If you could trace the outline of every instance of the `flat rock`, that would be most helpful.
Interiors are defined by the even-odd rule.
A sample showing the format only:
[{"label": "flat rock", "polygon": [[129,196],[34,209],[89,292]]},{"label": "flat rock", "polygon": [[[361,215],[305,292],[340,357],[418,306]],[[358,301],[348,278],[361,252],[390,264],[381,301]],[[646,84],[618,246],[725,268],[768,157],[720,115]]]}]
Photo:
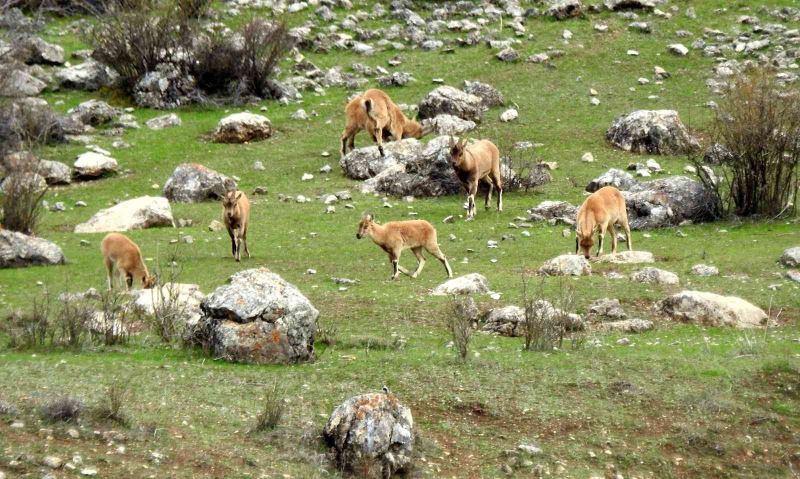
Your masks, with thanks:
[{"label": "flat rock", "polygon": [[465,120],[455,116],[447,114],[442,114],[430,119],[423,120],[423,126],[429,126],[436,135],[447,135],[458,136],[473,130],[476,128],[476,122]]},{"label": "flat rock", "polygon": [[55,76],[62,88],[90,91],[94,91],[106,86],[111,86],[118,77],[117,73],[105,65],[91,59],[79,64],[68,67],[62,68],[56,71]]},{"label": "flat rock", "polygon": [[340,469],[353,472],[362,470],[364,464],[375,464],[375,470],[382,471],[383,477],[391,477],[411,467],[413,458],[414,430],[413,418],[410,409],[399,402],[393,394],[371,393],[350,398],[334,410],[323,429],[323,437],[334,452],[337,465]]},{"label": "flat rock", "polygon": [[118,165],[117,161],[112,157],[91,151],[80,154],[73,164],[75,178],[83,179],[94,179],[117,172]]},{"label": "flat rock", "polygon": [[0,85],[0,96],[9,97],[25,97],[38,95],[46,88],[47,84],[43,81],[35,77],[22,69],[13,69],[6,75],[8,75]]},{"label": "flat rock", "polygon": [[671,272],[652,267],[647,267],[631,275],[631,280],[635,282],[644,283],[651,283],[669,285],[674,285],[679,284],[679,279],[677,275]]},{"label": "flat rock", "polygon": [[438,296],[487,293],[489,290],[488,281],[485,276],[478,273],[472,273],[451,279],[441,284],[434,289],[431,294]]},{"label": "flat rock", "polygon": [[272,126],[270,121],[266,116],[243,112],[230,115],[220,120],[213,135],[214,141],[220,143],[241,143],[255,141],[259,141],[268,138],[272,135]]},{"label": "flat rock", "polygon": [[686,290],[671,296],[658,303],[657,308],[661,313],[674,320],[695,323],[707,326],[730,326],[738,328],[749,328],[761,326],[767,324],[768,316],[762,309],[740,298],[732,296],[724,296],[712,293]]},{"label": "flat rock", "polygon": [[237,183],[232,179],[202,165],[195,163],[185,163],[178,165],[164,185],[163,193],[166,198],[174,202],[185,202],[190,203],[211,200],[220,200],[226,192],[237,189]]},{"label": "flat rock", "polygon": [[181,119],[174,113],[169,113],[171,114],[162,115],[151,119],[145,122],[148,128],[154,130],[158,130],[182,125]]},{"label": "flat rock", "polygon": [[539,268],[539,272],[551,276],[572,276],[591,275],[592,269],[590,263],[583,256],[572,254],[564,254],[546,261],[543,266]]},{"label": "flat rock", "polygon": [[125,201],[109,208],[101,210],[86,222],[75,226],[75,233],[81,233],[122,232],[132,230],[163,226],[175,227],[169,202],[166,198],[158,197],[143,196]]},{"label": "flat rock", "polygon": [[592,261],[600,263],[625,264],[631,264],[652,263],[655,261],[654,256],[651,252],[643,251],[624,251],[622,252],[605,254],[598,257],[592,257]]},{"label": "flat rock", "polygon": [[702,264],[696,264],[691,269],[691,274],[697,276],[706,277],[711,276],[715,276],[719,275],[719,269],[713,266]]},{"label": "flat rock", "polygon": [[0,268],[25,267],[37,265],[52,265],[63,264],[65,260],[62,250],[53,242],[43,239],[8,230],[0,229]]},{"label": "flat rock", "polygon": [[588,308],[588,313],[591,315],[614,319],[623,319],[627,316],[622,307],[619,300],[615,298],[602,298],[592,302]]},{"label": "flat rock", "polygon": [[796,267],[800,266],[800,246],[795,247],[787,248],[783,253],[780,259],[780,263],[785,266],[790,267]]},{"label": "flat rock", "polygon": [[605,332],[613,332],[636,333],[652,330],[654,328],[654,324],[651,320],[635,319],[625,319],[627,320],[609,321],[599,323],[593,327],[595,330]]},{"label": "flat rock", "polygon": [[184,324],[193,325],[197,324],[201,314],[200,305],[205,296],[200,290],[199,286],[195,284],[167,283],[148,289],[135,289],[130,292],[133,299],[133,307],[140,312],[147,315],[153,315],[168,308],[171,313],[176,313]]},{"label": "flat rock", "polygon": [[577,207],[565,201],[557,201],[545,200],[535,207],[527,211],[529,212],[531,221],[546,221],[554,225],[560,222],[569,225],[574,225],[577,212]]}]

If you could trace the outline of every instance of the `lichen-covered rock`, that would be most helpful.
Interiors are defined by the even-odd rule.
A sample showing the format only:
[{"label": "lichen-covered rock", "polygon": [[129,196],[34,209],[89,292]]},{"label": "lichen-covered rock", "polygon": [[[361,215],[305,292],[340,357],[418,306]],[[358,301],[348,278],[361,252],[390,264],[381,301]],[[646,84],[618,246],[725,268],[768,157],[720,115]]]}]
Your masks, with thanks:
[{"label": "lichen-covered rock", "polygon": [[0,268],[25,267],[36,265],[52,265],[63,264],[65,260],[62,250],[53,242],[43,239],[8,230],[0,229]]},{"label": "lichen-covered rock", "polygon": [[481,98],[450,86],[440,86],[428,94],[419,104],[419,118],[423,119],[428,118],[433,118],[441,114],[448,114],[456,116],[465,120],[479,122],[482,114],[485,109]]},{"label": "lichen-covered rock", "polygon": [[761,326],[767,324],[768,316],[762,309],[740,298],[732,296],[724,296],[708,292],[694,291],[682,291],[663,300],[657,305],[657,309],[663,314],[674,320],[695,323],[708,326],[730,326],[738,328],[749,328]]},{"label": "lichen-covered rock", "polygon": [[264,116],[245,112],[230,115],[220,120],[213,135],[214,141],[220,143],[242,143],[254,141],[259,141],[268,138],[272,135],[272,128],[270,120]]},{"label": "lichen-covered rock", "polygon": [[304,295],[294,286],[265,268],[257,268],[238,272],[230,278],[229,284],[221,286],[203,300],[201,304],[202,314],[197,324],[188,331],[186,339],[190,342],[201,346],[216,357],[231,361],[255,364],[294,363],[314,359],[314,340],[318,312]]},{"label": "lichen-covered rock", "polygon": [[558,20],[564,20],[570,18],[581,16],[583,13],[583,6],[580,0],[550,0],[549,4],[545,12],[545,14]]},{"label": "lichen-covered rock", "polygon": [[[525,337],[526,321],[526,314],[523,308],[515,306],[492,309],[486,317],[482,330],[510,337]],[[537,323],[556,320],[563,323],[565,330],[584,330],[584,321],[580,315],[561,310],[553,306],[553,304],[545,300],[537,300],[531,304],[531,308],[529,312],[531,320]]]},{"label": "lichen-covered rock", "polygon": [[0,96],[11,97],[22,97],[39,95],[47,86],[45,82],[37,78],[25,71],[20,69],[13,69],[8,73],[6,78],[0,83]]},{"label": "lichen-covered rock", "polygon": [[237,186],[236,182],[228,177],[197,163],[186,163],[178,165],[164,185],[163,193],[166,198],[174,202],[199,202],[209,200],[220,200],[227,191],[235,190]]},{"label": "lichen-covered rock", "polygon": [[90,59],[80,64],[60,69],[56,71],[55,76],[62,88],[90,91],[94,91],[106,86],[112,86],[118,77],[117,73],[105,65]]},{"label": "lichen-covered rock", "polygon": [[647,267],[631,275],[631,280],[635,282],[644,283],[648,283],[670,285],[674,285],[679,283],[679,279],[677,275],[671,272],[652,267]]},{"label": "lichen-covered rock", "polygon": [[563,223],[569,225],[574,225],[576,220],[577,211],[577,207],[565,201],[557,201],[545,200],[535,207],[528,210],[531,221],[546,221],[552,225]]},{"label": "lichen-covered rock", "polygon": [[485,107],[489,108],[497,106],[501,106],[505,104],[503,94],[491,85],[477,81],[473,81],[465,80],[464,83],[463,91],[469,94],[479,97]]},{"label": "lichen-covered rock", "polygon": [[118,166],[117,161],[113,158],[93,151],[89,151],[79,155],[73,165],[75,177],[79,179],[95,179],[104,176],[116,173]]},{"label": "lichen-covered rock", "polygon": [[783,253],[780,259],[780,263],[785,266],[790,267],[796,267],[800,266],[800,246],[796,246],[798,247],[787,248]]},{"label": "lichen-covered rock", "polygon": [[188,326],[196,325],[201,315],[200,305],[205,296],[196,284],[167,283],[148,289],[135,289],[130,291],[133,301],[133,307],[138,311],[147,315],[153,315],[160,311],[176,314],[178,319]]},{"label": "lichen-covered rock", "polygon": [[633,319],[629,319],[614,321],[610,321],[599,323],[594,327],[595,330],[603,332],[639,333],[651,330],[655,327],[653,321],[634,318]]},{"label": "lichen-covered rock", "polygon": [[400,403],[393,394],[373,393],[352,397],[336,408],[331,415],[323,431],[323,436],[335,453],[337,466],[344,470],[350,471],[363,470],[364,466],[378,473],[380,477],[389,477],[408,468],[412,465],[414,434],[413,418],[410,409]]},{"label": "lichen-covered rock", "polygon": [[61,185],[70,184],[72,180],[71,175],[71,170],[69,166],[63,163],[56,161],[44,160],[40,160],[38,164],[38,173],[45,178],[48,185]]},{"label": "lichen-covered rock", "polygon": [[403,140],[384,143],[385,156],[381,156],[376,146],[357,148],[349,152],[340,160],[340,164],[346,176],[353,179],[362,180],[370,178],[395,165],[412,161],[418,158],[424,148],[423,144],[415,139],[409,138]]},{"label": "lichen-covered rock", "polygon": [[107,102],[93,99],[84,102],[69,110],[68,114],[82,123],[88,125],[95,126],[111,122],[115,117],[119,115],[119,110],[109,105]]},{"label": "lichen-covered rock", "polygon": [[629,190],[639,185],[639,182],[630,174],[622,170],[611,168],[600,176],[592,180],[585,188],[586,191],[592,193],[606,186],[612,186],[622,191]]},{"label": "lichen-covered rock", "polygon": [[699,148],[699,141],[691,136],[681,121],[676,111],[670,110],[639,110],[619,117],[613,122],[606,135],[609,142],[616,147],[630,152],[667,155],[690,153]]},{"label": "lichen-covered rock", "polygon": [[101,210],[84,223],[78,224],[75,228],[76,233],[122,232],[131,230],[162,226],[169,226],[174,227],[174,221],[169,203],[166,198],[145,196],[121,202],[114,206]]},{"label": "lichen-covered rock", "polygon": [[564,254],[551,259],[545,262],[538,272],[552,276],[572,276],[591,275],[592,269],[590,263],[582,256],[574,254]]},{"label": "lichen-covered rock", "polygon": [[174,113],[163,115],[150,119],[145,122],[148,128],[154,130],[158,130],[182,125],[182,122],[178,115]]},{"label": "lichen-covered rock", "polygon": [[439,296],[486,293],[490,290],[489,289],[488,281],[485,276],[478,273],[472,273],[451,279],[441,284],[434,289],[431,294]]},{"label": "lichen-covered rock", "polygon": [[719,269],[713,266],[702,264],[696,264],[691,269],[691,274],[702,277],[715,276],[719,275]]},{"label": "lichen-covered rock", "polygon": [[39,37],[33,36],[27,36],[18,42],[16,54],[18,60],[28,64],[35,64],[58,65],[64,63],[64,50],[61,46],[49,43]]},{"label": "lichen-covered rock", "polygon": [[171,109],[192,103],[195,95],[196,87],[195,79],[171,64],[162,63],[156,66],[155,71],[149,72],[140,78],[134,87],[133,96],[137,105],[141,107],[160,109]]},{"label": "lichen-covered rock", "polygon": [[622,264],[631,264],[652,263],[655,261],[654,256],[651,252],[643,251],[623,251],[621,252],[604,254],[598,257],[592,257],[593,261],[601,263]]},{"label": "lichen-covered rock", "polygon": [[619,300],[615,298],[604,298],[593,301],[589,306],[588,311],[590,315],[604,317],[602,318],[623,319],[627,316],[622,307]]},{"label": "lichen-covered rock", "polygon": [[431,119],[423,120],[423,127],[429,126],[435,134],[439,135],[458,136],[471,131],[476,128],[476,122],[465,120],[455,116],[447,114],[441,114]]}]

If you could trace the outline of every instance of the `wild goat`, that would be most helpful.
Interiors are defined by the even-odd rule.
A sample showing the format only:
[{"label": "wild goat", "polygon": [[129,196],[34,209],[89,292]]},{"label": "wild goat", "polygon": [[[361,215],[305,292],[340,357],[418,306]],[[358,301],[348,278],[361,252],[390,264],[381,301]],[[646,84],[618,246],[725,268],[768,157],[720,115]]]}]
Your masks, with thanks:
[{"label": "wild goat", "polygon": [[589,260],[591,249],[594,243],[593,239],[594,231],[599,229],[599,246],[597,255],[602,255],[605,231],[610,232],[612,239],[612,254],[617,252],[617,239],[614,224],[618,223],[625,231],[628,250],[632,250],[632,240],[628,220],[625,201],[619,190],[612,186],[606,186],[593,193],[586,199],[577,212],[576,225],[576,255],[581,249],[585,258]]},{"label": "wild goat", "polygon": [[101,250],[107,271],[108,290],[112,290],[113,286],[114,269],[117,269],[117,273],[125,277],[126,288],[130,289],[135,278],[141,280],[142,288],[146,289],[151,288],[155,285],[155,278],[150,276],[147,268],[143,261],[140,249],[133,241],[123,234],[117,233],[110,233],[104,237],[101,243]]},{"label": "wild goat", "polygon": [[490,140],[483,140],[467,145],[467,139],[462,139],[457,142],[451,137],[450,142],[450,161],[459,179],[466,187],[468,194],[468,219],[473,219],[475,215],[475,196],[477,192],[479,183],[482,181],[488,184],[488,190],[485,202],[485,208],[489,210],[493,187],[497,189],[497,210],[502,212],[502,203],[503,183],[501,175],[499,150]]},{"label": "wild goat", "polygon": [[346,118],[346,125],[341,137],[341,156],[346,155],[347,149],[354,150],[354,139],[357,133],[363,130],[367,130],[374,142],[377,142],[380,154],[384,157],[383,141],[391,139],[398,140],[405,138],[420,138],[430,132],[430,128],[425,128],[416,121],[408,119],[405,115],[386,93],[378,89],[371,89],[350,101],[345,108]]},{"label": "wild goat", "polygon": [[241,247],[244,246],[244,251],[250,259],[250,254],[247,242],[247,230],[249,225],[250,205],[249,201],[245,193],[238,190],[228,191],[223,198],[223,221],[231,238],[232,250],[232,255],[238,263],[241,258]]},{"label": "wild goat", "polygon": [[[400,272],[415,278],[419,275],[426,263],[422,252],[423,248],[442,262],[445,267],[448,278],[452,278],[452,271],[447,259],[438,246],[436,229],[429,222],[422,220],[415,220],[392,222],[381,225],[375,222],[372,215],[368,214],[362,217],[358,227],[356,238],[360,239],[367,235],[379,246],[388,253],[393,269],[392,280],[396,279]],[[410,248],[418,260],[418,266],[415,272],[411,274],[399,264],[401,252]]]}]

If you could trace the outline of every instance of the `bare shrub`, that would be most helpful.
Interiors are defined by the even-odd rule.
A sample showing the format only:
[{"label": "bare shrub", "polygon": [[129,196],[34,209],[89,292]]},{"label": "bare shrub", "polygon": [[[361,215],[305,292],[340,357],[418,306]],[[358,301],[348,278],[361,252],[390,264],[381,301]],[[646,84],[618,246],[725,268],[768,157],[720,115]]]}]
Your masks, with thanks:
[{"label": "bare shrub", "polygon": [[45,179],[38,174],[39,166],[38,162],[33,155],[24,153],[7,156],[3,168],[6,172],[6,177],[2,184],[2,224],[4,228],[26,234],[32,234],[36,228],[43,212],[42,200],[48,189]]},{"label": "bare shrub", "polygon": [[184,23],[194,20],[198,20],[208,15],[211,4],[211,0],[175,0],[176,8],[179,20]]},{"label": "bare shrub", "polygon": [[153,315],[148,317],[150,329],[157,334],[163,342],[169,344],[182,338],[188,315],[188,304],[180,299],[180,291],[179,282],[180,270],[177,264],[177,250],[172,253],[169,269],[164,270],[159,266],[156,273],[157,285],[149,291],[153,296]]},{"label": "bare shrub", "polygon": [[16,311],[6,318],[3,329],[9,334],[9,348],[20,349],[45,346],[48,342],[52,342],[53,334],[53,328],[50,320],[51,308],[50,297],[46,290],[40,297],[34,297],[30,311]]},{"label": "bare shrub", "polygon": [[452,295],[450,299],[450,309],[445,317],[446,322],[446,326],[451,335],[455,350],[462,361],[466,361],[468,357],[469,347],[473,330],[473,325],[476,315],[476,309],[473,300],[467,296],[460,296]]},{"label": "bare shrub", "polygon": [[331,347],[336,345],[338,341],[338,331],[335,325],[317,325],[317,340],[321,343],[327,346]]},{"label": "bare shrub", "polygon": [[284,392],[277,383],[274,383],[264,391],[265,396],[262,403],[262,407],[256,418],[256,423],[254,429],[257,432],[263,432],[275,429],[280,422],[285,410],[284,396]]},{"label": "bare shrub", "polygon": [[127,403],[130,396],[130,391],[126,384],[116,382],[109,385],[105,390],[105,394],[94,408],[92,412],[94,417],[100,420],[107,421],[112,421],[122,425],[127,426],[129,422],[125,409]]},{"label": "bare shrub", "polygon": [[[504,191],[516,191],[523,190],[527,192],[531,189],[544,185],[552,181],[552,176],[544,165],[531,159],[529,160],[519,160],[510,155],[502,157],[503,163],[501,167],[504,181],[503,187]],[[512,176],[507,173],[512,170],[515,174]]]},{"label": "bare shrub", "polygon": [[714,128],[715,140],[732,153],[721,157],[721,167],[730,178],[729,193],[735,213],[739,215],[779,215],[785,212],[796,212],[798,182],[798,165],[800,161],[800,93],[795,89],[785,89],[776,81],[773,71],[766,69],[751,69],[736,77],[726,96],[719,103]]},{"label": "bare shrub", "polygon": [[[10,152],[28,149],[40,145],[60,143],[65,141],[62,119],[48,106],[40,104],[35,100],[25,99],[0,104],[0,146],[0,152],[4,155]],[[11,62],[0,68],[0,73],[11,68]],[[0,61],[5,61],[1,57]]]},{"label": "bare shrub", "polygon": [[77,422],[84,407],[83,403],[79,399],[69,396],[62,396],[51,400],[42,405],[39,412],[42,419],[48,422]]},{"label": "bare shrub", "polygon": [[[573,310],[575,303],[575,291],[571,285],[562,280],[559,280],[557,292],[549,297],[545,292],[545,278],[541,279],[538,285],[532,288],[529,283],[529,279],[523,271],[521,275],[523,309],[525,314],[523,325],[524,349],[528,351],[550,351],[561,348],[571,322],[569,311]],[[578,335],[573,335],[571,344],[574,349],[583,344]]]},{"label": "bare shrub", "polygon": [[76,349],[81,347],[89,334],[89,329],[94,317],[94,308],[88,303],[83,301],[64,298],[61,302],[61,306],[56,317],[57,327],[59,334],[59,343],[65,346]]},{"label": "bare shrub", "polygon": [[127,343],[130,335],[129,328],[129,324],[134,318],[134,314],[127,299],[121,292],[114,290],[109,290],[102,293],[99,305],[101,309],[97,312],[93,321],[92,332],[95,341],[106,346],[109,346]]}]

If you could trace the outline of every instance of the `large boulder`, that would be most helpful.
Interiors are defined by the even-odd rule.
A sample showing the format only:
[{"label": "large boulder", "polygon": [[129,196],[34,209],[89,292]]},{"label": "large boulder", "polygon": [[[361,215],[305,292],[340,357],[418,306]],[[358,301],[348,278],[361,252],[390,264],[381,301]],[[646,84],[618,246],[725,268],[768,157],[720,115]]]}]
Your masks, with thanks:
[{"label": "large boulder", "polygon": [[86,125],[95,126],[111,122],[115,117],[119,115],[119,110],[109,105],[107,102],[93,99],[84,102],[69,110],[68,114],[82,123]]},{"label": "large boulder", "polygon": [[64,63],[64,49],[58,45],[52,44],[45,41],[39,37],[33,36],[28,36],[18,42],[16,55],[18,60],[28,64],[37,64],[58,65]]},{"label": "large boulder", "polygon": [[531,221],[546,221],[552,225],[563,223],[569,225],[574,225],[576,220],[577,211],[577,207],[565,201],[557,201],[545,200],[535,207],[528,210]]},{"label": "large boulder", "polygon": [[440,296],[457,295],[479,293],[487,293],[489,289],[488,281],[485,276],[478,273],[472,273],[451,279],[437,286],[430,294]]},{"label": "large boulder", "polygon": [[272,135],[272,128],[270,120],[262,115],[245,112],[230,115],[220,120],[213,135],[214,141],[220,143],[243,143],[253,141],[259,141],[268,138]]},{"label": "large boulder", "polygon": [[194,78],[168,62],[157,65],[155,70],[147,73],[134,86],[133,96],[136,103],[141,107],[159,109],[172,109],[192,103],[196,95],[196,83]]},{"label": "large boulder", "polygon": [[113,85],[118,77],[117,73],[105,65],[91,59],[79,64],[68,67],[62,68],[56,71],[55,76],[62,88],[90,91],[94,91],[104,87]]},{"label": "large boulder", "polygon": [[658,5],[664,3],[665,0],[604,0],[604,5],[610,10],[617,11],[627,9],[643,9],[652,10]]},{"label": "large boulder", "polygon": [[75,228],[75,233],[87,233],[118,232],[162,226],[169,226],[174,227],[174,221],[169,203],[166,198],[145,196],[124,201],[112,207],[101,210],[84,223],[78,224]]},{"label": "large boulder", "polygon": [[614,319],[623,319],[627,316],[622,307],[619,300],[615,298],[602,298],[592,302],[587,309],[590,316]]},{"label": "large boulder", "polygon": [[46,83],[21,69],[14,69],[9,72],[7,77],[0,81],[0,96],[11,97],[22,97],[39,95],[46,87]]},{"label": "large boulder", "polygon": [[549,4],[545,12],[545,14],[558,20],[564,20],[570,18],[581,16],[583,13],[583,6],[580,0],[550,0]]},{"label": "large boulder", "polygon": [[198,285],[192,284],[172,283],[170,282],[153,288],[132,290],[130,293],[133,300],[133,306],[137,311],[147,315],[155,315],[158,311],[162,314],[174,314],[178,320],[189,326],[196,325],[201,315],[200,305],[205,296],[200,290]]},{"label": "large boulder", "polygon": [[62,250],[54,243],[44,239],[25,235],[21,233],[8,230],[0,229],[0,268],[23,267],[35,265],[50,265],[63,264],[65,260]]},{"label": "large boulder", "polygon": [[203,300],[201,304],[202,314],[196,326],[189,330],[187,336],[189,342],[201,346],[216,357],[230,361],[256,364],[291,363],[311,360],[314,356],[314,340],[318,312],[309,301],[296,287],[264,268],[243,270],[230,277],[229,284],[221,286]]},{"label": "large boulder", "polygon": [[790,267],[796,267],[800,266],[800,246],[796,246],[798,247],[787,248],[783,253],[780,259],[780,263],[785,266]]},{"label": "large boulder", "polygon": [[600,176],[594,179],[586,186],[585,190],[591,193],[607,186],[612,186],[622,191],[634,189],[640,184],[631,174],[619,169],[611,168]]},{"label": "large boulder", "polygon": [[429,127],[436,135],[447,135],[458,136],[468,132],[476,128],[476,122],[465,120],[455,116],[447,114],[440,114],[434,118],[423,120],[423,127]]},{"label": "large boulder", "polygon": [[428,118],[433,118],[441,114],[450,114],[466,120],[478,122],[485,108],[481,98],[450,86],[440,86],[428,94],[418,105],[419,118],[423,119]]},{"label": "large boulder", "polygon": [[643,251],[637,251],[623,251],[622,252],[605,254],[598,257],[592,257],[592,261],[600,263],[623,264],[630,264],[653,263],[655,260],[654,256],[651,252]]},{"label": "large boulder", "polygon": [[657,305],[657,309],[671,319],[686,322],[690,322],[708,326],[731,326],[739,328],[748,328],[760,326],[767,324],[768,316],[762,309],[740,298],[732,296],[724,296],[708,292],[692,291],[682,291],[663,300]]},{"label": "large boulder", "polygon": [[485,323],[482,330],[497,333],[504,336],[515,337],[524,336],[525,310],[517,306],[505,306],[507,307],[496,308],[492,309],[485,318]]},{"label": "large boulder", "polygon": [[551,276],[572,276],[591,275],[592,269],[590,263],[583,256],[574,254],[565,254],[551,259],[545,262],[539,270],[540,273]]},{"label": "large boulder", "polygon": [[505,104],[504,98],[501,92],[491,85],[477,81],[473,81],[465,80],[463,91],[469,94],[476,96],[480,98],[484,106],[488,108],[497,106],[501,106]]},{"label": "large boulder", "polygon": [[75,177],[79,179],[95,179],[104,176],[116,173],[118,166],[117,162],[114,158],[93,151],[89,151],[79,155],[73,164],[74,172]]},{"label": "large boulder", "polygon": [[674,285],[679,284],[679,277],[674,273],[653,267],[646,267],[641,270],[636,272],[631,275],[631,280],[635,282],[644,283],[648,283],[670,285]]},{"label": "large boulder", "polygon": [[384,143],[385,156],[381,156],[376,146],[372,146],[354,149],[341,158],[340,164],[345,175],[351,179],[364,180],[371,178],[388,168],[396,165],[413,161],[421,154],[425,145],[413,138],[403,139],[403,140]]},{"label": "large boulder", "polygon": [[40,160],[38,164],[38,173],[45,178],[48,185],[63,185],[71,183],[71,170],[69,166],[61,162],[48,160]]},{"label": "large boulder", "polygon": [[164,185],[163,193],[165,197],[174,202],[185,202],[189,203],[221,199],[227,191],[235,190],[237,186],[236,182],[228,177],[197,163],[186,163],[178,165]]},{"label": "large boulder", "polygon": [[612,124],[606,134],[608,141],[618,148],[631,152],[666,155],[675,155],[693,152],[700,147],[698,140],[691,136],[681,121],[676,111],[670,110],[638,110],[629,114],[618,117]]},{"label": "large boulder", "polygon": [[324,428],[323,435],[326,441],[334,450],[337,466],[345,471],[359,471],[370,470],[377,477],[393,477],[411,466],[413,457],[414,431],[413,419],[410,409],[399,402],[393,394],[371,393],[350,398],[334,410]]}]

